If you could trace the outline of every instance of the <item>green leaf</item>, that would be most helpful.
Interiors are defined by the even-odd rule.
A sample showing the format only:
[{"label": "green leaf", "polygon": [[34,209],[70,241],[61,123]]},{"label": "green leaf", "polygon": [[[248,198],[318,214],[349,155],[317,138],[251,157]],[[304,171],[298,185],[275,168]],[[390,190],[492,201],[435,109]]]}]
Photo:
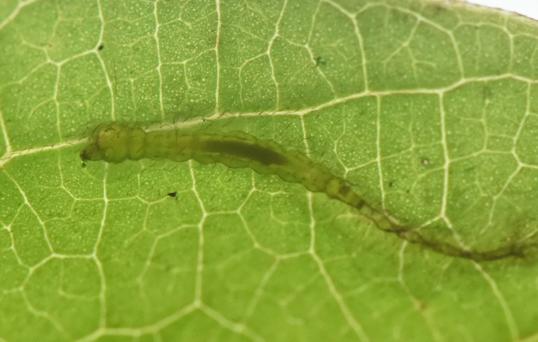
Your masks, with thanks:
[{"label": "green leaf", "polygon": [[94,161],[82,166],[78,154],[93,126],[114,119],[158,127],[199,127],[223,134],[241,131],[306,154],[349,182],[368,202],[436,243],[448,243],[473,250],[507,248],[518,242],[535,243],[538,226],[538,56],[538,24],[519,16],[462,4],[428,0],[117,1],[5,0],[0,5],[0,341],[118,340],[171,341],[213,340],[304,341],[326,340],[501,341],[538,339],[537,271],[535,258],[508,258],[488,263],[447,256],[381,231],[352,208],[272,175],[259,175],[250,170],[192,162],[146,161],[108,165]]}]

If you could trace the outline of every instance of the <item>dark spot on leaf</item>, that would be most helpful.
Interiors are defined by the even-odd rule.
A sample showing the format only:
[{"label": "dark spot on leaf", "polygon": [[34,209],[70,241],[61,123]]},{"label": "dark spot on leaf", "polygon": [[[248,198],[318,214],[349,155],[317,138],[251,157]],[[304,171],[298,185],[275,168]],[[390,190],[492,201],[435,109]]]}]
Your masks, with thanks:
[{"label": "dark spot on leaf", "polygon": [[102,43],[98,46],[97,50],[98,48],[98,51],[102,51],[104,48],[104,44]]},{"label": "dark spot on leaf", "polygon": [[316,67],[325,66],[327,64],[326,60],[322,57],[321,56],[317,56],[316,58],[315,56],[315,63]]},{"label": "dark spot on leaf", "polygon": [[177,196],[177,192],[175,191],[173,192],[171,192],[166,195],[170,197],[172,198],[176,198]]}]

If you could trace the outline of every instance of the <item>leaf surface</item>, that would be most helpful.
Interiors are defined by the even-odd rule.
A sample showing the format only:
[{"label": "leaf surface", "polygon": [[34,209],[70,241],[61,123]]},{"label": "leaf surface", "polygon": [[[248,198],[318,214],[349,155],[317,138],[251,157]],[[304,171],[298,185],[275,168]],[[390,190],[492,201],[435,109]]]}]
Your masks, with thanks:
[{"label": "leaf surface", "polygon": [[538,230],[538,56],[537,23],[516,15],[461,4],[427,0],[220,1],[7,1],[0,4],[0,341],[121,340],[387,341],[534,340],[538,338],[537,272],[535,260],[510,258],[487,263],[447,256],[380,231],[354,209],[271,175],[194,162],[146,161],[109,165],[92,161],[82,167],[78,154],[93,126],[102,122],[120,120],[158,127],[199,127],[224,134],[242,131],[309,156],[349,182],[372,205],[432,240],[474,250],[496,249],[522,241],[532,243]]}]

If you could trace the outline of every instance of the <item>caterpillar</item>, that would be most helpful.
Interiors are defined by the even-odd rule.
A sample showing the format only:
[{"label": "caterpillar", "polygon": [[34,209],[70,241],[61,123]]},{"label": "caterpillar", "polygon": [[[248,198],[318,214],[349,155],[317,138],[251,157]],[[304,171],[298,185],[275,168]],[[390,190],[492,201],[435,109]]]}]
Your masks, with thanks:
[{"label": "caterpillar", "polygon": [[190,132],[179,129],[164,131],[147,131],[139,126],[116,122],[99,125],[92,131],[89,142],[80,153],[81,161],[103,161],[111,163],[119,163],[127,160],[154,159],[166,159],[181,162],[191,159],[203,164],[220,163],[232,168],[249,168],[260,174],[275,174],[285,181],[302,184],[310,192],[325,193],[328,197],[339,201],[353,208],[370,220],[382,231],[393,233],[406,241],[417,244],[446,255],[480,261],[489,261],[512,257],[525,257],[526,246],[516,243],[489,250],[475,251],[455,245],[423,236],[418,230],[399,225],[388,215],[378,210],[363,199],[346,180],[333,174],[329,169],[299,152],[286,151],[282,146],[273,142],[260,140],[251,135],[244,133],[224,134],[197,132]]}]

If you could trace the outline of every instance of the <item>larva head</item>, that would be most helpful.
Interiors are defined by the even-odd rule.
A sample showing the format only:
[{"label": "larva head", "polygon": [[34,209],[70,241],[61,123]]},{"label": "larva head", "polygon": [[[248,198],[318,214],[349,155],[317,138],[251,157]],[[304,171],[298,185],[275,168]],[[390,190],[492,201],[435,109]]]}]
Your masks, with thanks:
[{"label": "larva head", "polygon": [[81,151],[80,156],[82,160],[89,160],[93,161],[102,160],[113,163],[118,163],[130,158],[130,142],[133,131],[140,131],[144,134],[140,128],[134,128],[118,123],[110,123],[97,126],[92,133],[89,140],[89,144]]}]

